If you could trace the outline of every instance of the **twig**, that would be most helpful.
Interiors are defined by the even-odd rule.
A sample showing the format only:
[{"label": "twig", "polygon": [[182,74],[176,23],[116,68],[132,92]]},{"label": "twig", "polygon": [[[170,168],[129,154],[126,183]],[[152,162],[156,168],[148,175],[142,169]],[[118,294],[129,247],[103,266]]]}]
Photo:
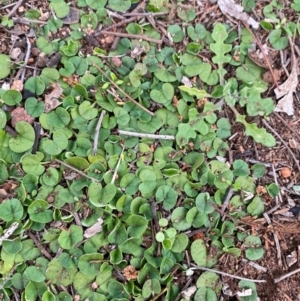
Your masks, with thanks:
[{"label": "twig", "polygon": [[29,237],[33,240],[35,244],[41,252],[47,259],[52,260],[52,256],[50,254],[45,248],[42,244],[36,237],[32,232],[27,232]]},{"label": "twig", "polygon": [[[281,268],[282,267],[281,252],[280,244],[277,236],[275,232],[276,231],[272,231],[276,247],[277,252],[277,256],[278,264]],[[266,220],[269,225],[271,224],[271,221],[267,213],[266,212],[263,214]]]},{"label": "twig", "polygon": [[104,110],[102,111],[97,124],[95,131],[94,141],[93,148],[93,155],[95,156],[97,152],[98,145],[98,141],[101,125],[104,117],[106,113],[106,111]]},{"label": "twig", "polygon": [[298,269],[297,269],[286,274],[274,279],[274,283],[277,283],[299,272],[300,272],[300,268]]},{"label": "twig", "polygon": [[262,121],[267,128],[276,136],[278,137],[280,141],[284,144],[288,151],[291,155],[294,161],[295,162],[298,169],[298,171],[300,171],[300,167],[298,161],[295,157],[293,153],[287,144],[275,130],[263,119],[262,120]]},{"label": "twig", "polygon": [[163,295],[168,289],[168,287],[165,287],[160,293],[150,300],[151,301],[155,301]]},{"label": "twig", "polygon": [[125,146],[123,146],[122,151],[121,153],[117,164],[112,178],[111,183],[114,184],[115,179],[116,181],[117,174],[120,164],[123,159],[123,154]]},{"label": "twig", "polygon": [[[123,26],[124,24],[131,23],[131,22],[136,20],[138,18],[136,17],[130,17],[132,18],[125,19],[106,28],[105,29],[106,33],[107,32],[112,29]],[[101,35],[102,31],[100,31],[94,34],[95,38],[96,37],[100,35]]]},{"label": "twig", "polygon": [[58,159],[54,159],[54,161],[61,164],[62,165],[63,165],[68,168],[76,172],[84,177],[85,177],[95,182],[100,183],[100,181],[98,181],[98,180],[94,178],[89,176],[80,170],[62,161]]},{"label": "twig", "polygon": [[285,61],[283,56],[283,52],[284,51],[280,50],[280,54],[281,64],[285,72],[287,77],[289,76],[289,73],[287,69],[285,63],[286,65],[286,61]]},{"label": "twig", "polygon": [[[276,173],[274,164],[272,164],[272,171],[274,179],[275,184],[278,186],[279,186],[277,179],[277,175]],[[278,195],[281,203],[283,202],[280,190],[279,189],[279,193]]]},{"label": "twig", "polygon": [[258,280],[245,278],[230,274],[217,270],[198,266],[194,264],[190,264],[195,267],[189,269],[196,270],[201,270],[213,272],[221,275],[226,276],[237,279],[241,280],[245,280],[258,283],[264,283],[267,281],[265,280]]},{"label": "twig", "polygon": [[3,235],[4,236],[0,237],[0,246],[2,245],[3,241],[9,238],[14,232],[17,228],[18,228],[19,224],[18,222],[14,222],[6,231]]},{"label": "twig", "polygon": [[183,288],[182,288],[180,293],[179,293],[174,301],[179,301],[181,298],[182,294],[189,286],[193,280],[193,279],[191,276],[187,281]]},{"label": "twig", "polygon": [[21,5],[24,0],[20,0],[16,3],[15,4],[15,5],[7,15],[8,19],[9,18],[14,15],[17,10]]},{"label": "twig", "polygon": [[[229,190],[227,193],[224,201],[223,204],[221,211],[222,216],[223,215],[226,209],[233,194],[233,189],[231,186]],[[227,217],[223,216],[222,220],[223,220]]]},{"label": "twig", "polygon": [[275,76],[271,65],[267,55],[266,55],[264,50],[260,41],[252,31],[246,23],[245,21],[242,21],[244,25],[245,26],[256,41],[261,51],[268,66],[270,72],[272,76],[272,77],[277,89],[280,91],[280,89],[277,80]]},{"label": "twig", "polygon": [[117,32],[101,31],[96,35],[111,35],[128,38],[136,39],[140,39],[157,44],[162,44],[162,40],[159,40],[148,37],[145,35],[139,35],[123,33]]},{"label": "twig", "polygon": [[246,161],[253,164],[261,164],[265,166],[266,167],[272,167],[273,164],[269,163],[266,163],[262,161],[256,160],[250,158],[246,158],[245,161]]},{"label": "twig", "polygon": [[2,283],[0,285],[0,290],[2,290],[6,284],[11,278],[11,277],[17,266],[21,264],[22,263],[17,263],[19,264],[15,264],[7,275],[3,278],[2,279]]},{"label": "twig", "polygon": [[13,21],[18,23],[27,24],[25,25],[30,25],[30,23],[33,23],[45,25],[47,24],[47,22],[38,20],[33,20],[32,18],[32,20],[27,18],[23,18],[15,17],[17,18],[12,18]]},{"label": "twig", "polygon": [[29,39],[26,35],[26,41],[27,45],[26,54],[24,61],[24,63],[22,67],[23,68],[21,76],[21,82],[24,83],[25,76],[26,72],[26,68],[24,68],[27,64],[30,56],[31,50],[31,44]]},{"label": "twig", "polygon": [[135,137],[145,138],[154,139],[171,140],[175,140],[175,136],[171,135],[159,135],[144,133],[133,132],[121,130],[118,130],[119,134],[121,135],[125,135]]},{"label": "twig", "polygon": [[18,293],[14,290],[16,289],[12,289],[15,300],[15,301],[19,301],[20,299]]},{"label": "twig", "polygon": [[15,5],[15,3],[12,3],[5,6],[1,7],[0,6],[0,10],[3,10]]},{"label": "twig", "polygon": [[243,258],[242,261],[243,262],[246,264],[247,264],[253,267],[259,271],[266,273],[267,272],[267,268],[264,267],[256,263]]},{"label": "twig", "polygon": [[284,120],[277,112],[273,112],[273,114],[280,119],[283,124],[284,122],[284,125],[288,127],[297,137],[298,138],[300,139],[300,135]]},{"label": "twig", "polygon": [[126,13],[121,15],[126,17],[135,16],[142,16],[140,17],[146,16],[144,17],[150,16],[152,17],[166,15],[170,13],[168,12],[159,12],[155,13]]},{"label": "twig", "polygon": [[198,234],[199,233],[201,233],[208,232],[208,228],[199,228],[201,229],[197,229],[192,231],[187,231],[183,233],[185,234],[189,237],[191,237]]},{"label": "twig", "polygon": [[124,101],[118,96],[120,95],[117,95],[115,90],[113,88],[113,92],[108,89],[105,91],[107,92],[111,95],[118,100],[120,100],[118,101],[124,103]]},{"label": "twig", "polygon": [[102,75],[106,77],[106,79],[108,79],[110,83],[122,93],[130,100],[135,104],[141,108],[143,110],[148,113],[152,116],[155,116],[155,114],[147,109],[148,108],[143,107],[140,103],[135,100],[128,94],[119,87],[115,82],[111,80],[107,74],[99,67],[95,64],[93,64],[94,67],[102,73]]}]

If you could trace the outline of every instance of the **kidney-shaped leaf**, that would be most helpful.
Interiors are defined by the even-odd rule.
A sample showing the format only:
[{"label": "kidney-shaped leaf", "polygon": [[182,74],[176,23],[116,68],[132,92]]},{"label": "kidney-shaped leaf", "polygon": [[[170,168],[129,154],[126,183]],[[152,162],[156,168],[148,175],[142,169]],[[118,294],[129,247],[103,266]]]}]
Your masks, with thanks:
[{"label": "kidney-shaped leaf", "polygon": [[75,247],[75,245],[82,241],[83,237],[83,231],[80,227],[72,224],[68,230],[63,230],[59,236],[58,238],[58,242],[60,246],[64,249],[71,249]]},{"label": "kidney-shaped leaf", "polygon": [[34,143],[35,135],[34,130],[31,125],[23,121],[19,121],[16,126],[16,130],[18,134],[16,138],[11,138],[9,141],[9,146],[12,151],[17,153],[21,153],[26,151],[30,149],[33,145]]}]

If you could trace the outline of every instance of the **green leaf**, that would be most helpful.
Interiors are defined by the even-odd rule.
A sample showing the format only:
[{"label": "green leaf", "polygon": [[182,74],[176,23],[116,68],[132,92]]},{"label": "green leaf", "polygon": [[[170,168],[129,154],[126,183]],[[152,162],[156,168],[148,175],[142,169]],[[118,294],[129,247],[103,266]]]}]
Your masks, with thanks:
[{"label": "green leaf", "polygon": [[47,201],[41,200],[34,200],[28,208],[28,214],[30,215],[30,219],[35,222],[42,223],[47,223],[53,220],[53,217],[52,210],[48,209],[50,206]]},{"label": "green leaf", "polygon": [[272,198],[277,197],[275,196],[279,195],[280,191],[278,185],[274,184],[276,183],[271,183],[271,184],[267,186],[267,190],[269,194]]},{"label": "green leaf", "polygon": [[176,25],[170,25],[167,30],[173,40],[174,43],[178,43],[182,41],[184,37],[184,33],[179,25],[175,24]]},{"label": "green leaf", "polygon": [[59,285],[67,286],[71,284],[77,271],[77,270],[76,266],[72,265],[68,267],[64,267],[59,263],[59,259],[58,258],[54,258],[49,262],[46,274],[47,279],[51,281],[51,283]]},{"label": "green leaf", "polygon": [[195,28],[191,26],[188,26],[187,31],[188,35],[193,41],[197,41],[197,42],[204,39],[207,33],[205,27],[201,24],[197,24],[196,23]]},{"label": "green leaf", "polygon": [[163,185],[159,187],[156,192],[156,201],[159,202],[163,202],[163,207],[165,210],[169,210],[173,208],[176,204],[178,196],[178,193],[171,187],[167,185]]},{"label": "green leaf", "polygon": [[210,288],[202,287],[200,287],[197,291],[194,296],[194,300],[201,301],[216,301],[218,300],[215,291]]},{"label": "green leaf", "polygon": [[79,46],[77,42],[72,40],[68,40],[67,45],[63,46],[60,48],[61,50],[66,56],[71,57],[76,55],[79,49]]},{"label": "green leaf", "polygon": [[0,54],[1,67],[0,70],[0,79],[2,79],[8,76],[10,72],[11,65],[11,61],[8,55],[2,54]]},{"label": "green leaf", "polygon": [[245,251],[246,257],[250,260],[258,260],[262,258],[264,254],[264,249],[262,248],[262,244],[261,239],[257,236],[249,235],[245,240],[244,245],[246,249],[246,253]]},{"label": "green leaf", "polygon": [[171,217],[172,224],[175,229],[179,231],[184,231],[190,228],[191,226],[191,224],[187,221],[186,217],[187,213],[187,209],[186,209],[183,207],[178,207],[172,212]]},{"label": "green leaf", "polygon": [[19,121],[16,126],[16,130],[18,134],[16,138],[11,138],[9,141],[9,146],[12,151],[16,153],[21,153],[31,149],[34,143],[35,135],[34,130],[31,125],[23,121]]},{"label": "green leaf", "polygon": [[174,95],[174,90],[173,86],[169,83],[164,83],[162,86],[161,91],[157,90],[151,90],[150,95],[151,98],[158,103],[167,105],[166,104],[171,101]]},{"label": "green leaf", "polygon": [[25,104],[25,109],[28,114],[32,117],[38,117],[44,112],[45,106],[44,102],[40,101],[33,97],[30,97],[26,99]]},{"label": "green leaf", "polygon": [[49,55],[54,51],[53,46],[48,39],[43,36],[39,36],[36,41],[36,45],[39,50],[47,55]]},{"label": "green leaf", "polygon": [[205,90],[200,90],[196,88],[192,88],[185,86],[179,86],[178,88],[182,91],[187,92],[189,95],[194,96],[199,100],[207,97],[211,97],[210,93],[209,95]]},{"label": "green leaf", "polygon": [[188,124],[181,123],[178,127],[178,131],[176,135],[176,142],[178,146],[182,146],[188,144],[189,140],[189,139],[194,138],[196,137],[196,133],[194,129]]},{"label": "green leaf", "polygon": [[64,249],[70,250],[71,249],[75,247],[76,245],[77,244],[81,242],[83,238],[83,229],[76,225],[71,225],[69,229],[67,230],[62,230],[62,231],[58,238],[58,242],[60,246]]},{"label": "green leaf", "polygon": [[63,18],[67,16],[70,11],[70,8],[68,4],[62,0],[51,0],[50,7],[54,9],[55,13],[58,18]]},{"label": "green leaf", "polygon": [[83,255],[79,258],[78,267],[82,273],[88,276],[97,276],[100,272],[100,268],[102,263],[103,257],[103,255],[98,253],[94,253],[90,254],[85,254]]},{"label": "green leaf", "polygon": [[215,43],[211,43],[210,45],[210,49],[216,54],[212,59],[214,63],[218,64],[218,68],[217,72],[218,72],[221,85],[222,85],[224,80],[223,81],[224,75],[228,72],[224,69],[223,65],[230,62],[231,59],[229,55],[225,55],[232,49],[232,45],[228,44],[225,44],[224,42],[228,36],[226,29],[221,23],[217,23],[214,27],[211,37],[214,39]]},{"label": "green leaf", "polygon": [[276,29],[272,31],[269,36],[269,40],[274,49],[278,50],[282,50],[286,48],[287,47],[289,42],[288,41],[288,37],[286,36],[282,36],[282,29]]},{"label": "green leaf", "polygon": [[245,176],[249,175],[249,172],[248,165],[245,161],[241,160],[235,160],[233,163],[233,169],[234,167],[233,174],[236,176]]},{"label": "green leaf", "polygon": [[207,263],[207,249],[204,240],[200,239],[196,239],[191,245],[191,255],[193,260],[198,266],[202,267],[206,267]]},{"label": "green leaf", "polygon": [[0,204],[0,218],[3,220],[8,222],[14,220],[20,220],[23,215],[23,207],[21,203],[18,199],[11,199],[5,201]]},{"label": "green leaf", "polygon": [[117,12],[125,12],[129,9],[131,5],[131,1],[129,0],[108,0],[108,4],[111,9]]},{"label": "green leaf", "polygon": [[44,91],[45,89],[45,85],[43,81],[38,77],[30,77],[26,82],[24,86],[24,88],[33,93],[37,95],[41,95]]},{"label": "green leaf", "polygon": [[13,106],[20,103],[22,99],[22,96],[20,92],[16,90],[6,90],[2,95],[1,97],[5,104],[10,105],[8,106]]},{"label": "green leaf", "polygon": [[251,136],[258,143],[260,143],[268,147],[273,147],[276,145],[276,141],[274,137],[270,134],[263,128],[258,128],[256,123],[249,124],[245,119],[245,116],[241,115],[237,115],[236,117],[236,121],[242,123],[245,127],[245,133],[247,136]]},{"label": "green leaf", "polygon": [[142,236],[146,230],[148,226],[148,222],[147,219],[141,216],[135,214],[131,214],[125,221],[128,226],[129,224],[127,231],[130,236],[134,238],[138,238]]},{"label": "green leaf", "polygon": [[252,201],[247,207],[247,212],[253,216],[260,216],[264,213],[265,209],[264,203],[261,199],[261,198],[257,196]]}]

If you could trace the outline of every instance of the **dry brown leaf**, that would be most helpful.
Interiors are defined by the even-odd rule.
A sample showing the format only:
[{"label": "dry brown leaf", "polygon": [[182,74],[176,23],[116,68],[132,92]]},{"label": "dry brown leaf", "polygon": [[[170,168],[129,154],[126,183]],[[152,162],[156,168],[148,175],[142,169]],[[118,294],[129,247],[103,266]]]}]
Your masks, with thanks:
[{"label": "dry brown leaf", "polygon": [[243,7],[232,0],[218,0],[218,3],[219,7],[223,14],[225,14],[230,15],[230,16],[239,20],[243,21],[251,26],[255,29],[258,29],[259,27],[259,23],[255,21],[252,17],[250,17],[247,13],[243,12]]},{"label": "dry brown leaf", "polygon": [[58,83],[54,83],[54,88],[50,94],[46,95],[45,96],[45,112],[47,113],[53,110],[61,104],[61,103],[58,99],[61,95],[63,91],[63,90],[59,84]]},{"label": "dry brown leaf", "polygon": [[11,87],[11,89],[16,90],[20,92],[23,90],[23,84],[21,80],[17,80],[13,81],[13,83]]},{"label": "dry brown leaf", "polygon": [[294,61],[292,68],[292,70],[289,76],[285,82],[277,88],[275,90],[276,99],[277,99],[281,98],[277,104],[276,108],[275,109],[276,112],[284,112],[288,115],[290,115],[290,116],[294,114],[293,103],[293,94],[296,90],[296,89],[298,82],[298,74],[297,65],[295,61],[296,60],[291,60]]},{"label": "dry brown leaf", "polygon": [[102,230],[103,219],[99,218],[97,222],[92,226],[85,230],[84,235],[85,238],[89,238],[97,234],[98,232],[99,234]]},{"label": "dry brown leaf", "polygon": [[137,279],[138,275],[138,271],[136,271],[136,270],[133,266],[129,265],[123,270],[123,274],[127,280],[133,280]]},{"label": "dry brown leaf", "polygon": [[11,114],[11,124],[14,128],[19,121],[23,121],[27,122],[31,124],[33,124],[34,120],[30,115],[28,115],[25,109],[20,107],[18,107],[12,111]]}]

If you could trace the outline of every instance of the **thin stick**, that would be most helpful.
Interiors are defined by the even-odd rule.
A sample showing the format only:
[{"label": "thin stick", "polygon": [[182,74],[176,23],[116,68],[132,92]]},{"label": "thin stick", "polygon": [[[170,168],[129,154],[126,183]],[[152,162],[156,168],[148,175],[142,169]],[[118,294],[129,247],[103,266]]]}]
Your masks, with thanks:
[{"label": "thin stick", "polygon": [[180,293],[179,293],[174,301],[179,301],[181,298],[182,294],[189,286],[193,280],[193,279],[191,276],[187,281],[183,288],[182,289]]},{"label": "thin stick", "polygon": [[146,35],[139,35],[123,33],[115,32],[105,31],[101,31],[96,35],[102,35],[106,34],[107,35],[111,35],[128,38],[136,39],[140,39],[157,44],[161,45],[162,44],[162,40],[159,40],[147,37]]},{"label": "thin stick", "polygon": [[[272,164],[272,170],[275,184],[278,186],[279,186],[277,179],[277,177],[274,164]],[[279,192],[279,196],[278,194],[281,203],[283,202],[280,190]]]},{"label": "thin stick", "polygon": [[298,169],[298,171],[300,171],[300,167],[298,161],[295,157],[293,153],[287,144],[275,130],[263,119],[262,120],[262,121],[267,128],[276,136],[279,138],[279,139],[285,146],[291,155],[294,161],[295,162]]},{"label": "thin stick", "polygon": [[12,3],[5,6],[1,7],[0,6],[0,10],[3,10],[15,5],[15,3]]},{"label": "thin stick", "polygon": [[123,145],[122,151],[121,153],[116,167],[112,178],[111,183],[114,184],[115,178],[116,180],[118,170],[121,162],[123,160],[123,156],[124,148],[125,148]]},{"label": "thin stick", "polygon": [[246,23],[247,22],[242,21],[244,25],[245,26],[256,41],[261,51],[268,66],[270,72],[272,76],[272,77],[277,89],[280,91],[280,89],[277,80],[275,76],[271,65],[267,55],[266,55],[262,46],[259,39],[256,36],[249,27]]},{"label": "thin stick", "polygon": [[50,254],[45,248],[42,244],[36,237],[32,232],[27,232],[29,237],[30,237],[41,252],[47,259],[52,260],[52,256]]},{"label": "thin stick", "polygon": [[237,279],[241,280],[245,280],[258,283],[264,283],[267,281],[265,280],[258,280],[245,278],[230,274],[217,270],[207,268],[198,266],[194,264],[190,264],[195,267],[191,268],[193,270],[201,270],[213,272],[221,275],[226,276]]},{"label": "thin stick", "polygon": [[13,21],[18,23],[27,24],[25,25],[30,25],[30,23],[42,24],[43,25],[47,24],[47,22],[38,20],[33,20],[32,18],[32,20],[27,18],[23,18],[15,17],[17,18],[12,18]]},{"label": "thin stick", "polygon": [[9,18],[14,15],[17,10],[21,5],[24,0],[19,0],[7,15],[8,19]]},{"label": "thin stick", "polygon": [[30,41],[26,35],[27,48],[26,53],[26,55],[24,61],[23,67],[22,68],[24,68],[23,70],[21,76],[21,82],[24,83],[25,76],[26,72],[26,67],[25,69],[24,67],[27,65],[30,55],[31,51],[31,45]]},{"label": "thin stick", "polygon": [[108,77],[106,73],[99,67],[95,64],[92,65],[101,72],[104,77],[105,75],[106,79],[108,79],[111,84],[121,92],[130,100],[135,104],[141,108],[143,110],[148,113],[152,116],[155,116],[155,114],[147,109],[148,108],[143,107],[140,103],[135,100],[128,94],[124,91]]},{"label": "thin stick", "polygon": [[19,264],[15,264],[9,272],[3,279],[2,277],[2,282],[0,286],[0,290],[2,290],[8,281],[10,280],[13,273],[17,266],[21,264],[22,263],[17,263]]},{"label": "thin stick", "polygon": [[[272,231],[276,247],[277,252],[277,256],[278,264],[281,268],[282,267],[281,252],[280,244],[277,236],[275,232],[276,231]],[[271,224],[271,221],[267,213],[266,212],[263,214],[266,220],[269,225]]]},{"label": "thin stick", "polygon": [[297,137],[298,138],[300,139],[300,135],[284,120],[277,112],[273,112],[273,114],[280,119],[283,124],[284,122],[284,125],[288,127]]},{"label": "thin stick", "polygon": [[54,159],[54,161],[61,164],[62,165],[63,165],[68,168],[76,172],[84,177],[85,177],[95,182],[100,183],[100,181],[98,181],[98,180],[94,178],[89,176],[80,170],[62,161],[58,159]]},{"label": "thin stick", "polygon": [[277,283],[299,272],[300,272],[300,268],[298,269],[297,269],[286,274],[274,279],[274,283]]},{"label": "thin stick", "polygon": [[[107,32],[112,29],[123,26],[125,24],[130,23],[135,20],[136,20],[137,17],[130,17],[132,18],[125,19],[106,28],[105,29],[106,33]],[[95,37],[100,36],[102,31],[100,31],[96,33],[94,35]]]},{"label": "thin stick", "polygon": [[[120,102],[124,103],[124,101],[116,94],[115,95],[116,92],[114,89],[113,92],[108,89],[109,90],[105,90]],[[115,93],[113,93],[114,91]]]},{"label": "thin stick", "polygon": [[[233,194],[233,189],[231,186],[229,190],[227,193],[224,201],[223,204],[221,211],[222,216],[223,215],[225,211],[228,206],[230,200]],[[224,220],[226,217],[227,216],[223,216],[222,220]]]},{"label": "thin stick", "polygon": [[3,241],[9,238],[14,232],[17,228],[18,228],[19,224],[18,222],[14,222],[6,231],[3,235],[4,236],[0,237],[0,246],[2,245]]},{"label": "thin stick", "polygon": [[168,12],[159,12],[155,13],[126,13],[121,15],[127,17],[132,16],[150,16],[152,17],[166,15],[170,13]]},{"label": "thin stick", "polygon": [[154,139],[171,140],[175,140],[175,136],[171,135],[159,135],[144,133],[133,132],[121,130],[118,130],[119,134],[124,135],[135,137],[145,138]]},{"label": "thin stick", "polygon": [[155,301],[163,295],[168,289],[168,287],[165,287],[161,292],[152,299],[149,301]]},{"label": "thin stick", "polygon": [[104,110],[102,111],[97,124],[95,131],[94,141],[93,148],[93,155],[95,156],[97,152],[98,145],[98,141],[101,125],[104,117],[106,113],[106,111]]}]

